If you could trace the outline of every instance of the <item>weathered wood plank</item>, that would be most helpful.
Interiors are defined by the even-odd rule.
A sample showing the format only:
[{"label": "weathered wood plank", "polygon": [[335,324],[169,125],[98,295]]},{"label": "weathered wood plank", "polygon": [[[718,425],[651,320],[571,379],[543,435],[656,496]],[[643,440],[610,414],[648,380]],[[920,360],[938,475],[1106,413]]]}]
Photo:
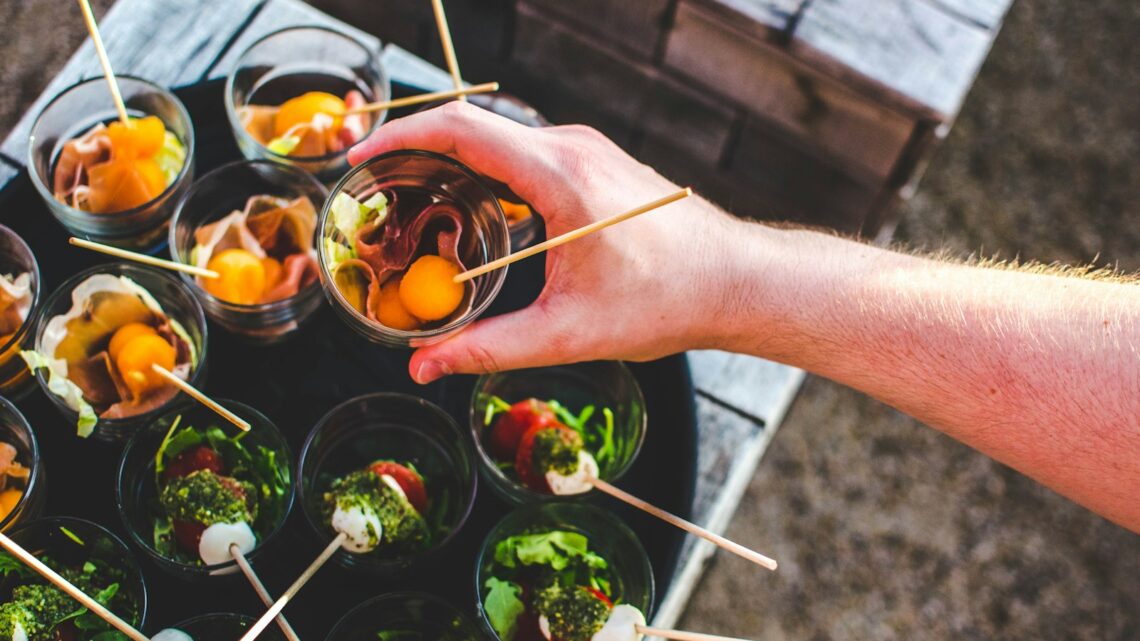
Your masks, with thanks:
[{"label": "weathered wood plank", "polygon": [[719,18],[727,25],[745,34],[765,39],[778,38],[793,26],[795,16],[809,0],[681,0],[681,4],[697,5]]},{"label": "weathered wood plank", "polygon": [[992,30],[999,27],[1012,4],[1012,0],[927,0],[930,2],[950,12],[983,28]]},{"label": "weathered wood plank", "polygon": [[815,0],[808,4],[796,26],[790,48],[797,55],[841,79],[857,83],[859,74],[887,91],[885,98],[895,96],[927,108],[943,120],[953,120],[991,46],[992,34],[923,0]]},{"label": "weathered wood plank", "polygon": [[520,4],[554,15],[574,26],[576,30],[583,30],[597,35],[606,41],[614,44],[641,60],[648,61],[654,55],[667,20],[670,0],[644,0],[616,2],[612,0],[576,0],[570,3],[563,0],[521,0]]},{"label": "weathered wood plank", "polygon": [[322,26],[337,30],[355,38],[376,52],[380,52],[380,43],[377,38],[355,27],[346,24],[298,0],[268,0],[265,5],[234,41],[222,57],[213,64],[206,75],[210,78],[224,77],[228,74],[240,55],[251,45],[265,35],[284,28],[298,26]]},{"label": "weathered wood plank", "polygon": [[688,357],[695,386],[698,392],[759,421],[769,422],[779,414],[782,406],[790,401],[802,380],[803,372],[796,368],[751,356],[712,350],[689,351]]},{"label": "weathered wood plank", "polygon": [[[173,86],[197,81],[222,51],[235,31],[260,4],[262,0],[201,0],[194,2],[179,0],[119,0],[99,22],[111,62],[118,73],[139,76],[161,85]],[[0,148],[0,152],[21,163],[25,162],[27,140],[32,123],[44,106],[62,90],[82,79],[100,75],[101,71],[90,41],[85,41],[16,125]],[[72,3],[63,8],[61,19],[82,20]]]},{"label": "weathered wood plank", "polygon": [[873,187],[881,184],[890,173],[907,142],[914,125],[913,117],[880,105],[797,61],[781,48],[738,33],[724,24],[721,18],[690,2],[683,2],[678,8],[675,25],[666,47],[664,64],[712,92],[727,95],[745,109],[786,132],[802,144],[817,151],[816,156],[830,159],[847,174]]},{"label": "weathered wood plank", "polygon": [[449,73],[442,69],[394,44],[389,43],[385,46],[381,56],[381,62],[388,73],[392,82],[419,88],[427,92],[445,91],[453,88],[453,83]]}]

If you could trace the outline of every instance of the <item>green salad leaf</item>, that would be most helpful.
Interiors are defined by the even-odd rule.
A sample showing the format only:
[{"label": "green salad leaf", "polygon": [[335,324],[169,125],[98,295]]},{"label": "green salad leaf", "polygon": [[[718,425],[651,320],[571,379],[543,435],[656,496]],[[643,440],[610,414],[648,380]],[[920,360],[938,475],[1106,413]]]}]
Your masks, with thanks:
[{"label": "green salad leaf", "polygon": [[523,589],[518,585],[509,581],[504,581],[491,576],[484,585],[488,590],[483,603],[484,611],[494,630],[503,641],[512,641],[517,629],[517,619],[525,610],[525,604],[519,599]]},{"label": "green salad leaf", "polygon": [[47,385],[49,391],[64,400],[66,404],[78,413],[77,428],[78,436],[85,438],[92,434],[98,419],[93,407],[83,398],[82,390],[62,372],[66,372],[66,363],[59,359],[54,359],[38,352],[31,350],[26,350],[19,353],[33,374],[39,369],[46,367],[48,380]]},{"label": "green salad leaf", "polygon": [[588,539],[583,534],[567,531],[551,531],[542,533],[511,536],[501,541],[496,545],[495,560],[506,568],[514,568],[520,565],[546,565],[556,571],[564,570],[573,559],[580,558],[589,568],[604,569],[608,566],[603,558],[588,550]]},{"label": "green salad leaf", "polygon": [[186,162],[186,148],[172,131],[166,131],[164,135],[163,144],[159,151],[155,154],[154,159],[162,172],[167,186],[171,185],[176,179]]},{"label": "green salad leaf", "polygon": [[295,136],[283,136],[272,139],[266,146],[268,150],[279,155],[289,155],[300,143],[302,138]]}]

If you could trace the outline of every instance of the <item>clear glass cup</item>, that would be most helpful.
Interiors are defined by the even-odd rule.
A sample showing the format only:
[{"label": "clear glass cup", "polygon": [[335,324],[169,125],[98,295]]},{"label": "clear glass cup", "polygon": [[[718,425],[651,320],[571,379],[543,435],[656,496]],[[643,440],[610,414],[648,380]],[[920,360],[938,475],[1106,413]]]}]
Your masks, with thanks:
[{"label": "clear glass cup", "polygon": [[[197,354],[197,366],[191,370],[188,382],[199,389],[204,385],[206,370],[207,325],[203,309],[189,288],[174,275],[164,271],[131,263],[120,262],[99,265],[80,272],[63,283],[47,299],[36,319],[35,350],[43,355],[44,333],[48,323],[53,318],[67,313],[72,307],[72,292],[78,284],[97,274],[127,277],[149,292],[160,305],[168,317],[178,322],[186,330]],[[112,442],[125,442],[139,429],[149,424],[165,412],[169,406],[179,398],[180,394],[153,410],[125,418],[107,419],[100,418],[94,428],[91,438]],[[36,370],[36,378],[43,392],[73,426],[78,420],[78,413],[50,389],[46,367]]]},{"label": "clear glass cup", "polygon": [[[241,638],[248,629],[253,626],[256,621],[253,617],[241,614],[225,613],[210,613],[196,616],[162,629],[177,629],[187,634],[195,641],[235,641]],[[284,636],[275,626],[271,625],[264,630],[257,638],[262,641],[284,641]]]},{"label": "clear glass cup", "polygon": [[558,496],[536,491],[520,483],[516,475],[505,472],[487,449],[485,442],[498,417],[489,425],[484,425],[489,398],[496,396],[511,404],[533,397],[542,401],[556,400],[576,415],[589,404],[597,407],[593,418],[601,418],[602,408],[607,407],[614,413],[614,457],[605,461],[599,461],[599,476],[612,483],[620,479],[635,461],[645,438],[648,418],[643,393],[627,366],[617,361],[595,361],[562,366],[516,370],[481,376],[476,382],[470,405],[469,422],[479,460],[481,476],[499,496],[512,503],[521,503],[580,499],[583,495]]},{"label": "clear glass cup", "polygon": [[474,576],[479,616],[485,632],[491,639],[499,639],[483,607],[483,602],[487,592],[486,581],[496,573],[495,550],[497,543],[511,536],[561,530],[575,532],[587,537],[589,550],[603,557],[608,562],[611,580],[611,597],[613,602],[629,604],[639,609],[649,621],[654,600],[654,582],[652,568],[646,552],[635,534],[625,523],[608,511],[590,504],[576,503],[546,503],[525,505],[516,509],[498,522],[485,539],[478,554]]},{"label": "clear glass cup", "polygon": [[[146,620],[148,598],[144,575],[132,552],[121,539],[101,525],[85,520],[68,517],[51,517],[28,522],[6,533],[15,542],[41,559],[48,556],[53,562],[48,565],[58,572],[66,568],[81,570],[87,562],[121,572],[118,591],[115,598],[125,594],[134,605],[135,612],[124,611],[123,607],[111,607],[113,612],[138,629],[142,628]],[[9,601],[11,589],[21,582],[5,580],[0,587],[0,603]],[[79,640],[84,641],[88,638],[80,635]]]},{"label": "clear glass cup", "polygon": [[[336,535],[324,514],[323,496],[333,481],[382,459],[412,463],[424,480],[429,500],[427,521],[439,524],[426,549],[409,554],[386,554],[383,545],[369,553],[355,554],[340,548],[331,559],[340,566],[365,573],[390,576],[408,569],[447,546],[466,522],[474,502],[477,479],[470,442],[452,418],[440,408],[422,398],[396,393],[374,393],[353,398],[335,407],[320,419],[307,438],[302,450],[297,474],[298,496],[304,516],[314,534],[322,541],[328,542]],[[442,505],[442,513],[433,512]]]},{"label": "clear glass cup", "polygon": [[[347,149],[321,156],[301,157],[276,153],[254,139],[242,126],[238,110],[250,104],[275,106],[310,91],[324,91],[342,97],[350,89],[358,89],[368,102],[389,101],[391,93],[390,82],[377,53],[347,34],[324,27],[306,26],[287,28],[267,35],[257,41],[241,54],[227,78],[225,92],[226,112],[238,146],[244,157],[251,160],[264,159],[300,167],[324,182],[335,180],[347,169]],[[387,110],[373,113],[370,131],[384,122]]]},{"label": "clear glass cup", "polygon": [[[502,92],[467,95],[467,99],[469,103],[528,127],[537,128],[549,127],[551,123],[539,112],[529,104],[515,96]],[[536,240],[538,232],[542,225],[533,207],[503,183],[484,177],[489,187],[497,197],[510,203],[524,205],[531,210],[531,216],[515,220],[508,216],[512,252],[516,252],[529,246]],[[440,101],[427,104],[418,110],[422,112],[439,106],[450,101]]]},{"label": "clear glass cup", "polygon": [[[315,209],[322,206],[327,196],[327,189],[309,174],[297,168],[267,161],[238,161],[215,169],[196,181],[178,205],[169,229],[169,247],[172,258],[177,262],[190,263],[191,252],[196,244],[195,231],[203,226],[244,208],[250,196],[269,195],[291,200],[303,196],[309,198]],[[323,298],[319,281],[315,279],[293,296],[273,302],[251,305],[236,304],[219,299],[203,289],[199,277],[180,273],[181,277],[198,297],[209,317],[226,330],[260,343],[278,342],[292,335],[320,306]]]},{"label": "clear glass cup", "polygon": [[22,494],[9,513],[0,520],[0,532],[6,531],[28,520],[38,518],[42,513],[47,493],[45,473],[34,432],[26,419],[16,406],[5,398],[0,397],[0,443],[6,443],[17,449],[16,462],[29,469],[29,476],[24,482]]},{"label": "clear glass cup", "polygon": [[166,227],[176,204],[189,187],[193,178],[195,143],[193,124],[185,107],[170,91],[142,79],[119,75],[117,81],[128,112],[133,118],[153,115],[160,118],[168,131],[174,132],[185,148],[186,160],[175,180],[154,200],[133,209],[115,213],[93,214],[66,205],[54,197],[52,186],[56,161],[65,143],[85,133],[98,123],[106,123],[117,119],[117,113],[104,79],[100,76],[83,81],[65,90],[47,105],[33,124],[28,149],[28,168],[32,182],[51,212],[69,233],[98,242],[138,251],[157,250],[166,239]]},{"label": "clear glass cup", "polygon": [[367,600],[353,608],[336,623],[325,637],[325,641],[356,641],[364,639],[414,639],[418,641],[478,641],[483,638],[480,628],[465,614],[437,596],[414,592],[398,592],[380,595]]},{"label": "clear glass cup", "polygon": [[32,375],[19,355],[20,351],[31,348],[35,316],[42,302],[40,275],[38,264],[30,248],[22,238],[6,226],[0,225],[0,275],[8,275],[16,278],[25,273],[29,274],[29,284],[31,300],[21,326],[0,342],[0,395],[10,398],[20,398],[35,387]]},{"label": "clear glass cup", "polygon": [[338,288],[328,268],[330,258],[324,239],[340,237],[329,209],[337,194],[343,192],[361,201],[382,189],[392,190],[398,197],[403,190],[455,203],[460,212],[466,214],[471,225],[464,228],[461,254],[468,270],[507,255],[510,251],[510,238],[504,214],[494,195],[474,172],[464,165],[446,156],[422,150],[401,150],[379,155],[355,167],[334,187],[321,212],[318,222],[318,263],[323,288],[334,309],[350,327],[373,342],[396,348],[434,344],[458,332],[486,311],[502,287],[508,267],[501,268],[468,281],[474,289],[470,296],[471,304],[465,313],[449,322],[425,329],[407,331],[390,328],[370,319],[355,308]]},{"label": "clear glass cup", "polygon": [[[195,580],[236,573],[238,569],[235,560],[213,565],[204,565],[165,556],[154,545],[154,518],[159,516],[158,491],[155,480],[155,458],[159,448],[174,421],[180,416],[180,427],[192,426],[201,430],[215,425],[232,437],[238,429],[210,409],[196,402],[187,402],[170,409],[146,428],[137,432],[124,449],[118,468],[115,497],[119,515],[132,540],[163,570],[182,579]],[[284,467],[287,480],[286,495],[280,498],[272,512],[267,512],[262,504],[256,523],[251,524],[257,536],[256,546],[245,556],[253,563],[284,526],[295,496],[291,466],[292,453],[284,437],[272,421],[252,407],[232,400],[215,399],[223,406],[250,423],[251,429],[241,441],[249,449],[264,447],[275,453],[275,457]]]}]

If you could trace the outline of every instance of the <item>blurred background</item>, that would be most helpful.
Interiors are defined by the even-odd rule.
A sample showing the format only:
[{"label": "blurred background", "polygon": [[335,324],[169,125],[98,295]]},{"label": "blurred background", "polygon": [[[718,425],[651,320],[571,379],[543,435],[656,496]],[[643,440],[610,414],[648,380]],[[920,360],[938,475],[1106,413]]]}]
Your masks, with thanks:
[{"label": "blurred background", "polygon": [[[880,0],[518,0],[448,0],[448,12],[464,76],[471,82],[497,80],[556,122],[584,122],[598,127],[640,158],[740,215],[817,224],[921,250],[1140,270],[1140,183],[1137,97],[1140,93],[1140,5],[1122,0],[1055,2],[994,0],[885,0],[874,12],[858,10]],[[687,628],[760,639],[942,639],[947,638],[1129,640],[1140,638],[1140,539],[938,433],[868,398],[824,380],[809,378],[759,468],[727,534],[782,560],[779,574],[744,571],[735,559],[716,556],[681,624]],[[86,35],[79,20],[60,20],[61,1],[0,0],[0,140]],[[443,65],[429,3],[406,0],[316,0],[315,7]],[[905,68],[882,67],[876,53],[899,47],[934,52],[929,60],[916,53]],[[112,3],[95,0],[98,15]]]}]

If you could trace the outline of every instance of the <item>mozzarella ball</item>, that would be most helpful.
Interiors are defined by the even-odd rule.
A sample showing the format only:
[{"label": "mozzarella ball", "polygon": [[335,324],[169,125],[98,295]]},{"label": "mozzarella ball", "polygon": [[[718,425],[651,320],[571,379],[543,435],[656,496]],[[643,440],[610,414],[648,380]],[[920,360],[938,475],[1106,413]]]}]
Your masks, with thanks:
[{"label": "mozzarella ball", "polygon": [[636,607],[626,604],[618,604],[611,609],[609,616],[601,629],[591,637],[591,641],[640,641],[642,635],[637,631],[638,626],[646,626],[646,621],[643,614]]},{"label": "mozzarella ball", "polygon": [[232,559],[230,549],[231,545],[237,545],[242,554],[247,554],[253,550],[256,544],[256,537],[249,524],[244,522],[234,524],[218,523],[205,528],[199,543],[199,556],[206,565],[215,565],[227,562]]},{"label": "mozzarella ball", "polygon": [[375,548],[381,539],[383,529],[379,518],[374,511],[355,506],[345,509],[338,505],[332,516],[331,523],[334,530],[347,536],[341,548],[353,553],[366,553]]},{"label": "mozzarella ball", "polygon": [[194,641],[193,637],[181,630],[174,628],[165,628],[150,637],[152,641]]},{"label": "mozzarella ball", "polygon": [[578,466],[574,473],[567,475],[563,475],[554,470],[548,471],[545,475],[546,480],[554,495],[569,495],[585,493],[593,489],[592,481],[598,478],[600,470],[598,464],[592,455],[583,448],[578,455]]}]

